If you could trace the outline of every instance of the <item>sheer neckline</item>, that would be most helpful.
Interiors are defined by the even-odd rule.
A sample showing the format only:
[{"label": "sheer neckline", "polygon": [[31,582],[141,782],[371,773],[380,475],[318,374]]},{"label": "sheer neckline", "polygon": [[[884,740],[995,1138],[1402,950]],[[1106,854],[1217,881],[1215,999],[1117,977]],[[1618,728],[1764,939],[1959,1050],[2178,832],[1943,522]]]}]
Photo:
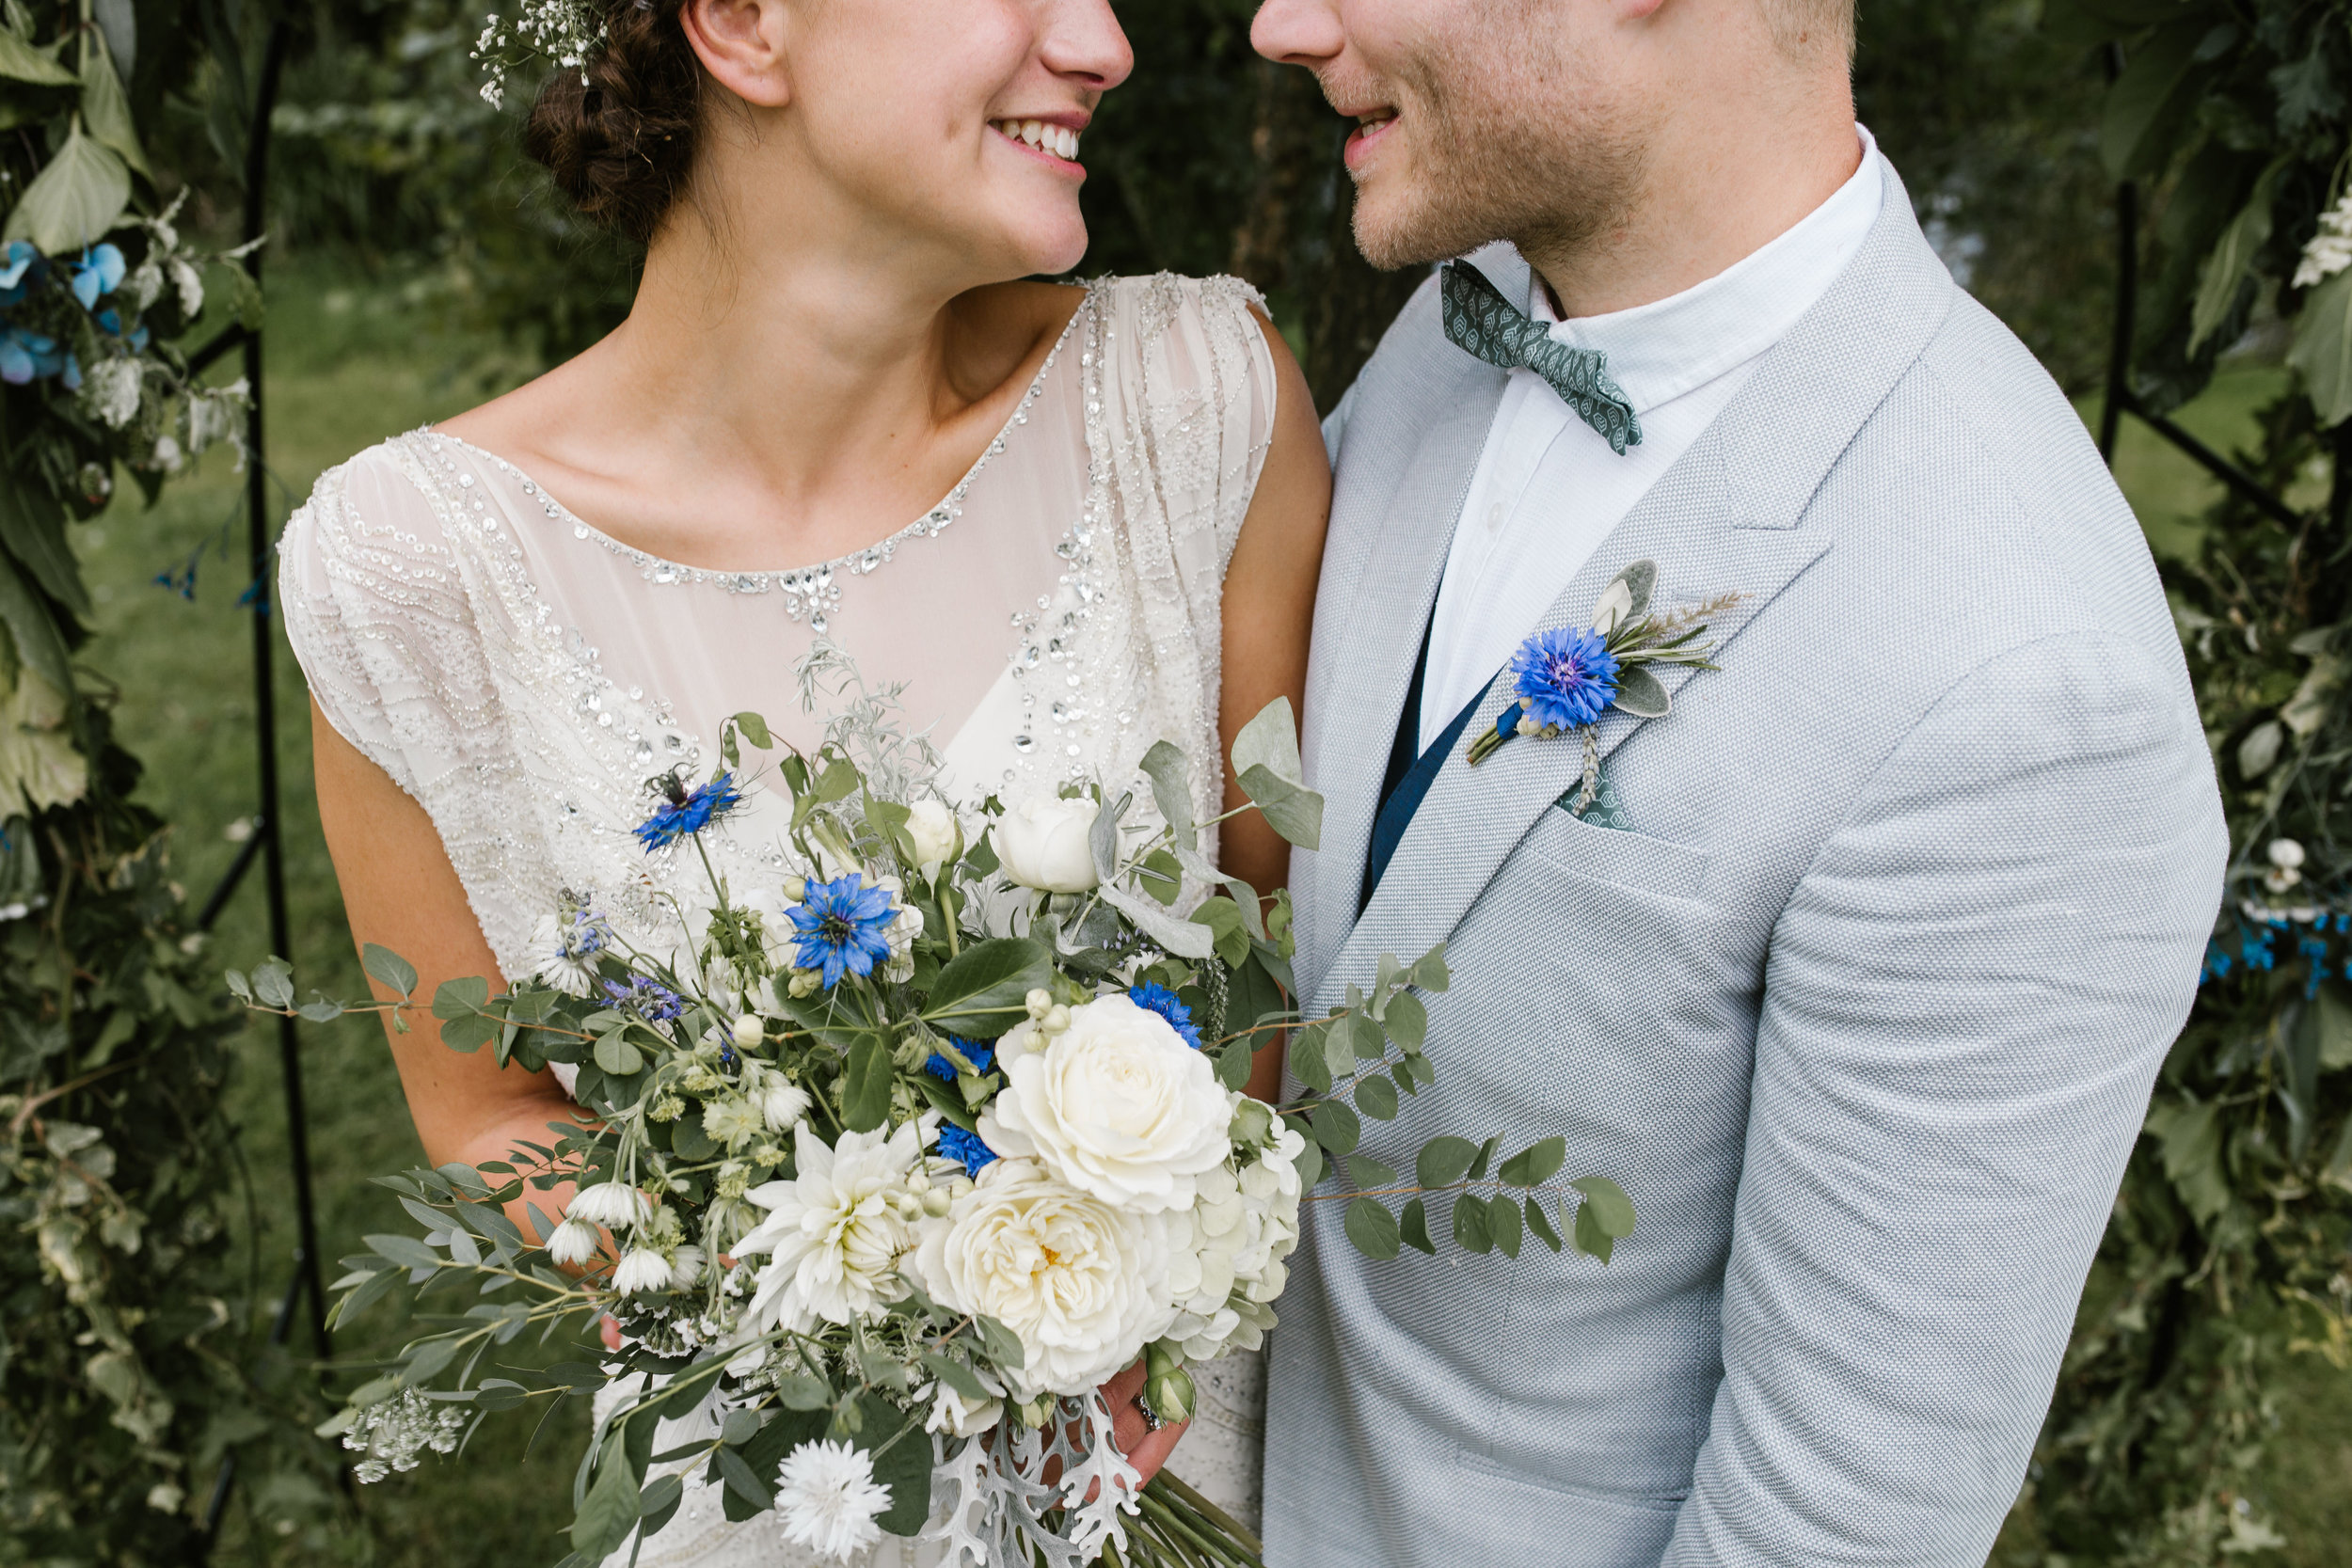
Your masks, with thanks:
[{"label": "sheer neckline", "polygon": [[801,566],[747,570],[690,566],[631,546],[580,517],[521,467],[495,452],[428,423],[416,434],[453,446],[511,476],[549,519],[569,525],[576,539],[591,542],[642,568],[649,579],[663,584],[710,582],[736,592],[762,592],[773,587],[803,594],[827,583],[835,569],[854,575],[870,574],[892,558],[900,543],[940,534],[961,514],[963,499],[993,459],[1004,451],[1016,428],[1024,424],[1078,326],[1095,303],[1095,285],[1089,284],[1084,297],[1064,325],[1015,407],[972,465],[943,499],[910,523],[872,544],[831,559]]}]

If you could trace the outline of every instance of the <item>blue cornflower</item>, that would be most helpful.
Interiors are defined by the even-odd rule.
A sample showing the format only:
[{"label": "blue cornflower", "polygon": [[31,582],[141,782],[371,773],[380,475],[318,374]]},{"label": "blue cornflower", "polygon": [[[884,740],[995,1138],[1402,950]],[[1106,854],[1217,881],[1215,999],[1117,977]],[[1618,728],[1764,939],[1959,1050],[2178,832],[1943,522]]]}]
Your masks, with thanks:
[{"label": "blue cornflower", "polygon": [[634,1012],[649,1022],[665,1022],[680,1017],[686,1005],[682,998],[659,983],[641,975],[631,974],[626,982],[607,980],[602,983],[603,991],[615,1007]]},{"label": "blue cornflower", "polygon": [[1532,635],[1514,657],[1510,669],[1522,707],[1506,709],[1497,721],[1498,733],[1506,736],[1515,733],[1523,714],[1540,729],[1571,730],[1594,723],[1615,699],[1620,665],[1598,634],[1586,629],[1560,628]]},{"label": "blue cornflower", "polygon": [[634,832],[648,852],[669,847],[680,838],[696,834],[737,806],[743,798],[733,783],[731,772],[721,772],[709,782],[688,793],[673,776],[664,782],[670,794]]},{"label": "blue cornflower", "polygon": [[996,1152],[989,1148],[978,1135],[951,1123],[942,1125],[937,1143],[937,1150],[942,1157],[961,1162],[969,1175],[977,1177],[984,1167],[998,1158]]},{"label": "blue cornflower", "polygon": [[122,252],[110,243],[84,250],[83,259],[72,266],[72,292],[86,309],[93,309],[100,296],[114,293],[127,273],[127,263]]},{"label": "blue cornflower", "polygon": [[[985,1073],[992,1069],[994,1059],[994,1047],[950,1036],[950,1040],[955,1049],[970,1063],[976,1071]],[[925,1070],[942,1081],[952,1084],[957,1080],[959,1070],[954,1062],[943,1053],[934,1052],[925,1065]]]},{"label": "blue cornflower", "polygon": [[1200,1036],[1189,1010],[1170,990],[1155,983],[1148,983],[1132,989],[1128,996],[1139,1007],[1161,1016],[1191,1048],[1198,1050],[1203,1046]]},{"label": "blue cornflower", "polygon": [[795,929],[797,967],[822,971],[824,988],[831,990],[845,973],[863,977],[891,955],[886,932],[896,918],[891,894],[886,889],[863,887],[862,874],[853,873],[830,882],[809,881],[803,901],[787,911]]}]

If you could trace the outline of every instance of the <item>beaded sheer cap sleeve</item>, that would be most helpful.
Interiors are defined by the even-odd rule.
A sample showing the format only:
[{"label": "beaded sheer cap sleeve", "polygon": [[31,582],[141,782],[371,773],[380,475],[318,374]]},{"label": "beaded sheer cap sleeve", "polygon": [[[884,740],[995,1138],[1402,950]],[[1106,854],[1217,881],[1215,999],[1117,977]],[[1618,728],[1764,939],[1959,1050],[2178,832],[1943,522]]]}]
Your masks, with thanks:
[{"label": "beaded sheer cap sleeve", "polygon": [[[1161,277],[1094,283],[1008,423],[953,491],[915,519],[878,519],[875,545],[834,562],[691,567],[643,554],[576,517],[526,472],[431,427],[386,442],[324,475],[282,541],[281,600],[293,646],[326,721],[425,807],[506,974],[530,973],[532,927],[565,889],[592,893],[648,943],[678,918],[664,896],[707,903],[700,867],[642,851],[630,832],[648,811],[647,779],[676,766],[707,772],[724,717],[753,709],[788,741],[813,744],[823,716],[803,712],[794,668],[819,637],[845,647],[869,687],[898,686],[909,723],[928,730],[963,795],[1049,789],[1064,776],[1129,771],[1155,738],[1175,738],[1197,758],[1197,810],[1215,815],[1220,583],[1263,459],[1273,418],[1274,372],[1245,284]],[[723,862],[782,864],[778,832],[754,808],[711,844]]]}]

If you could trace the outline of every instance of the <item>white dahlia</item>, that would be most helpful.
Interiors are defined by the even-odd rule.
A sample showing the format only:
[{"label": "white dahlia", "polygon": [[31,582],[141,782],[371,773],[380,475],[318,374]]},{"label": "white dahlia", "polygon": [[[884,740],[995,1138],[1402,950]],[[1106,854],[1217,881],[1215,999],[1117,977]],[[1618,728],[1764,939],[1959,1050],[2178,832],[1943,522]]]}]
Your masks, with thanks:
[{"label": "white dahlia", "polygon": [[748,1316],[763,1334],[781,1324],[804,1333],[818,1321],[850,1324],[893,1298],[889,1285],[914,1238],[897,1199],[909,1194],[908,1174],[921,1160],[927,1124],[912,1121],[886,1137],[882,1131],[845,1133],[830,1148],[803,1123],[796,1130],[796,1178],[763,1184],[744,1196],[769,1212],[766,1219],[733,1247],[737,1258],[768,1255]]}]

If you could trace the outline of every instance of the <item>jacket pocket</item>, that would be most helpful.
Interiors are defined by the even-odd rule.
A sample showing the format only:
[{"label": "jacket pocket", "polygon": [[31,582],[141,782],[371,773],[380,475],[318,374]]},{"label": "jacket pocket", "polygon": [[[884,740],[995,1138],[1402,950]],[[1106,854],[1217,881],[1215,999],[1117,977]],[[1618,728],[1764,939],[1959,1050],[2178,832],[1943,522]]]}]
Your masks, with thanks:
[{"label": "jacket pocket", "polygon": [[1700,896],[1711,859],[1708,852],[1624,829],[1604,828],[1580,819],[1565,810],[1547,810],[1521,844],[1521,850],[1570,876],[1669,898],[1691,900]]}]

